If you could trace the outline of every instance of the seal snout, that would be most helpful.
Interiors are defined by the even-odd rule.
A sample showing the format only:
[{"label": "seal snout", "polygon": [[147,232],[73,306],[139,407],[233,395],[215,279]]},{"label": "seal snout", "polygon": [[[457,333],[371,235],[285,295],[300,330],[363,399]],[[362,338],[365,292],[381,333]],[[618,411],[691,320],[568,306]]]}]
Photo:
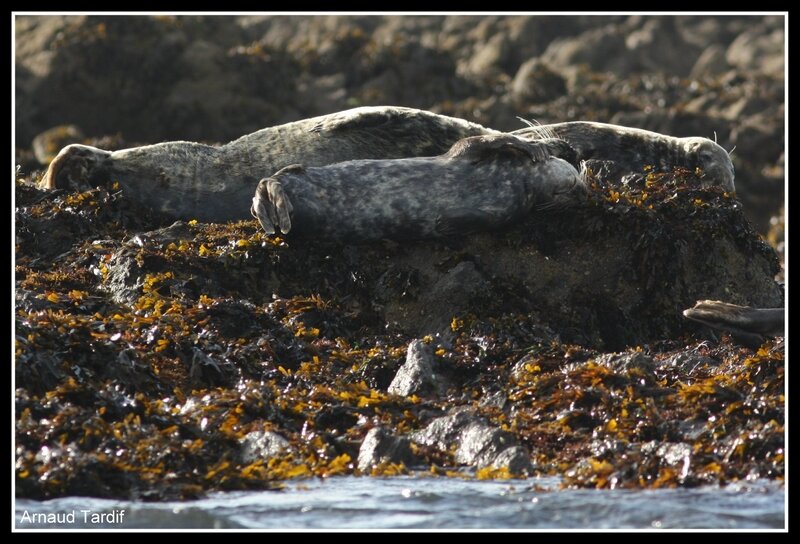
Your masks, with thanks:
[{"label": "seal snout", "polygon": [[711,185],[719,186],[729,192],[735,192],[734,182],[735,170],[729,155],[721,146],[706,138],[687,138],[683,149],[691,159],[694,166],[702,170]]}]

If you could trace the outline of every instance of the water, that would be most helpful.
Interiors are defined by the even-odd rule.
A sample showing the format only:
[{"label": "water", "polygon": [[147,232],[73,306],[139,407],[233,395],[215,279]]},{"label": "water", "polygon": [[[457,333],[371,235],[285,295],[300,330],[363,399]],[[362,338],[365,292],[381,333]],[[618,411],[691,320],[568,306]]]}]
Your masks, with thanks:
[{"label": "water", "polygon": [[[255,528],[278,529],[410,529],[443,528],[486,529],[497,528],[538,529],[561,528],[660,528],[783,529],[785,522],[784,486],[776,482],[758,481],[718,488],[651,490],[556,490],[556,479],[534,479],[522,481],[472,481],[403,477],[382,479],[372,478],[341,477],[325,480],[310,480],[289,483],[284,491],[217,493],[198,501],[151,503],[70,497],[41,502],[28,500],[16,500],[16,528]],[[30,523],[21,521],[24,513],[67,513],[75,511],[75,520],[64,523]],[[84,523],[83,509],[88,515],[105,513],[107,523]]]}]

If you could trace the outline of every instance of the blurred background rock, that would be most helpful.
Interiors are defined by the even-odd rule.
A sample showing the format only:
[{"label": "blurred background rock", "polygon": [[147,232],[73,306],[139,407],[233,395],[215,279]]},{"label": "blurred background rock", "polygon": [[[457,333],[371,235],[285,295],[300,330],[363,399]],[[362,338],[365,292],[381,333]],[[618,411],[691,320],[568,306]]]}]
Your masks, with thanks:
[{"label": "blurred background rock", "polygon": [[38,169],[66,142],[85,141],[111,148],[176,139],[222,143],[263,127],[358,106],[389,104],[421,108],[469,119],[497,129],[512,130],[523,126],[517,116],[543,123],[586,120],[626,124],[678,136],[713,137],[733,153],[738,194],[759,231],[781,241],[784,191],[784,69],[785,49],[784,18],[779,16],[413,16],[213,16],[28,16],[16,18],[16,160],[27,171]]}]

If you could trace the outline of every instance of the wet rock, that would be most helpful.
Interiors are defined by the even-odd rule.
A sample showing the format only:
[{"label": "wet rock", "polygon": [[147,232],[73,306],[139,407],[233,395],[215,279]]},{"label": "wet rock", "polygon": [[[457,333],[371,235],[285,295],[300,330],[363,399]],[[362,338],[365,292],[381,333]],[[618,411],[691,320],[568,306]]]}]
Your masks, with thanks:
[{"label": "wet rock", "polygon": [[61,125],[49,129],[37,135],[33,140],[31,144],[35,155],[40,164],[47,166],[63,147],[73,143],[78,143],[84,140],[85,137],[80,129],[75,125]]},{"label": "wet rock", "polygon": [[513,435],[489,424],[485,419],[465,411],[456,411],[455,413],[433,420],[422,430],[412,434],[411,439],[420,444],[436,447],[441,450],[447,451],[454,443],[458,445],[454,456],[457,462],[480,468],[490,467],[499,468],[506,467],[512,474],[523,474],[532,472],[530,455],[524,447],[519,446]]},{"label": "wet rock", "polygon": [[288,453],[292,450],[290,442],[278,433],[271,431],[260,431],[254,431],[249,433],[239,440],[240,448],[239,454],[241,463],[247,464],[253,463],[259,460],[266,461],[274,457]]},{"label": "wet rock", "polygon": [[178,221],[167,227],[143,233],[137,234],[132,238],[131,242],[137,246],[142,247],[148,243],[152,243],[164,245],[174,242],[178,242],[191,239],[193,235],[187,224],[182,221]]},{"label": "wet rock", "polygon": [[597,363],[608,367],[618,373],[628,373],[633,370],[639,371],[648,375],[652,375],[656,365],[652,358],[640,352],[633,352],[631,353],[616,353],[604,354],[596,359]]},{"label": "wet rock", "polygon": [[409,344],[405,363],[399,369],[388,389],[389,393],[405,396],[416,394],[424,394],[436,392],[441,389],[443,384],[438,376],[434,373],[433,368],[435,362],[431,346],[427,345],[421,340],[413,340]]},{"label": "wet rock", "polygon": [[674,369],[682,373],[690,375],[699,370],[707,369],[709,367],[715,367],[719,365],[718,361],[706,356],[695,353],[682,352],[678,353],[660,363],[660,368],[669,369]]},{"label": "wet rock", "polygon": [[415,442],[430,446],[434,446],[441,450],[447,450],[458,438],[463,428],[475,420],[477,417],[467,411],[454,409],[449,415],[436,418],[429,422],[425,428],[412,434],[411,439]]},{"label": "wet rock", "polygon": [[113,254],[107,266],[107,274],[104,281],[104,285],[109,292],[112,300],[119,304],[134,304],[142,294],[145,273],[143,268],[136,258],[136,252],[133,248],[123,247]]},{"label": "wet rock", "polygon": [[358,454],[358,469],[366,473],[372,468],[386,463],[399,464],[410,464],[413,460],[409,438],[393,436],[386,428],[377,427],[370,430],[365,437]]}]

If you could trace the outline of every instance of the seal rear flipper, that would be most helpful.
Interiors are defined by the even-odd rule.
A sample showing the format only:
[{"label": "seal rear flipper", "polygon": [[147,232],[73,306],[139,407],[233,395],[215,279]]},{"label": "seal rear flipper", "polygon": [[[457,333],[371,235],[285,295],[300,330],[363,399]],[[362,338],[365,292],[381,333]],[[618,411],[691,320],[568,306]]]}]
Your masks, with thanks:
[{"label": "seal rear flipper", "polygon": [[262,228],[266,234],[271,235],[275,233],[274,225],[272,221],[272,217],[269,211],[270,204],[264,192],[267,189],[261,190],[263,180],[259,184],[256,193],[253,198],[250,211],[252,216],[258,220]]},{"label": "seal rear flipper", "polygon": [[267,234],[274,234],[276,227],[284,234],[288,234],[292,226],[291,220],[292,204],[281,183],[273,178],[265,178],[260,181],[255,194],[252,200],[251,213],[259,222]]},{"label": "seal rear flipper", "polygon": [[72,144],[63,148],[51,162],[39,185],[46,189],[70,189],[83,190],[91,187],[91,181],[95,180],[100,172],[98,168],[111,154],[111,152],[90,146],[79,144]]},{"label": "seal rear flipper", "polygon": [[477,210],[468,208],[454,208],[447,211],[447,216],[439,215],[435,220],[434,235],[438,237],[455,237],[487,230],[497,227],[507,222],[507,218],[503,213],[492,211]]}]

